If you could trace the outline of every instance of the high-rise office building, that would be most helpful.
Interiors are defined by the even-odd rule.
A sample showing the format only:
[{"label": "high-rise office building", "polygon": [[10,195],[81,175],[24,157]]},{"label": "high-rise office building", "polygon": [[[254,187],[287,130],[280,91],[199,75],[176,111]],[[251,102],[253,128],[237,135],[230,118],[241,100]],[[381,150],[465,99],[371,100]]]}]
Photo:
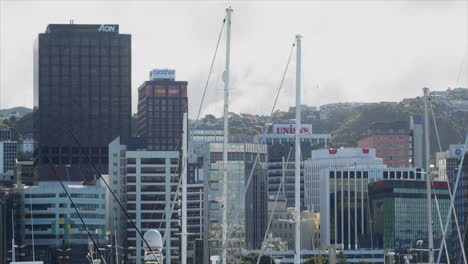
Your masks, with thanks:
[{"label": "high-rise office building", "polygon": [[[49,175],[48,158],[54,166],[60,167],[71,166],[67,171],[74,180],[93,180],[93,176],[97,176],[83,152],[87,153],[94,164],[101,172],[108,173],[108,145],[115,137],[120,136],[124,142],[130,135],[131,111],[131,36],[127,34],[119,34],[119,25],[65,24],[50,24],[44,33],[39,34],[35,44],[34,57],[34,140],[42,147],[34,152],[35,168],[41,180],[55,180]],[[73,134],[84,148],[80,149],[74,140]],[[65,174],[65,170],[58,172]]]},{"label": "high-rise office building", "polygon": [[[241,248],[257,248],[263,237],[266,230],[267,218],[267,206],[266,165],[266,145],[262,144],[240,143],[230,143],[228,146],[228,161],[227,165],[228,177],[227,201],[226,202],[228,225],[234,225],[234,230],[228,245],[228,251],[234,254],[238,253]],[[220,246],[222,215],[223,167],[223,143],[210,143],[205,145],[203,160],[203,169],[206,173],[205,180],[208,186],[209,192],[206,199],[210,202],[203,208],[206,212],[204,222],[205,229],[211,236],[206,238],[210,243],[209,249],[211,255],[219,255],[221,244]],[[252,179],[247,190],[245,188],[252,169],[253,169]],[[254,164],[257,154],[260,156],[254,169]],[[208,251],[204,255],[209,256]],[[246,191],[245,201],[243,198]]]},{"label": "high-rise office building", "polygon": [[[126,145],[122,144],[117,137],[109,146],[109,152],[112,162],[109,166],[110,176],[110,187],[122,203],[126,204],[126,210],[142,234],[150,229],[157,229],[164,237],[164,264],[179,263],[180,247],[179,201],[176,197],[180,179],[179,160],[180,151],[148,151],[144,138],[129,138]],[[129,250],[118,253],[126,253],[126,262],[139,264],[143,263],[143,241],[133,226],[127,219],[114,199],[108,193],[109,201],[108,222],[112,233],[117,236],[116,240],[120,248],[129,248]]]},{"label": "high-rise office building", "polygon": [[372,148],[376,149],[377,156],[383,159],[385,164],[389,167],[403,168],[412,167],[413,147],[413,134],[409,127],[408,122],[402,121],[396,121],[394,122],[376,122],[371,124],[368,130],[368,136],[358,141],[358,147],[365,148]]},{"label": "high-rise office building", "polygon": [[[414,255],[413,259],[417,259],[421,262],[420,256],[420,251],[409,251],[409,249],[428,248],[427,237],[427,207],[426,182],[419,180],[384,180],[375,182],[369,184],[368,189],[371,229],[373,233],[373,241],[375,248],[379,248],[384,249],[388,252],[395,252],[396,257],[400,259],[395,262],[404,262],[403,255],[410,253]],[[436,181],[432,183],[432,218],[434,222],[433,226],[434,244],[436,248],[440,245],[442,234],[439,222],[438,209],[442,218],[442,223],[445,227],[446,218],[450,205],[450,196],[447,182]],[[452,249],[453,244],[450,223],[446,239],[450,256],[454,256]],[[442,263],[447,263],[444,250],[443,255]],[[427,262],[427,254],[423,254],[423,260]]]},{"label": "high-rise office building", "polygon": [[418,168],[424,168],[426,159],[425,153],[424,136],[424,119],[420,116],[410,116],[410,128],[412,135],[412,150],[413,156],[411,162],[413,167]]},{"label": "high-rise office building", "polygon": [[420,172],[415,169],[405,168],[386,168],[366,166],[362,168],[358,166],[354,168],[333,168],[322,170],[321,175],[320,186],[321,190],[320,195],[320,233],[321,247],[325,248],[332,244],[344,244],[344,249],[375,248],[375,245],[367,243],[373,241],[369,236],[371,232],[369,225],[370,220],[369,215],[368,184],[377,181],[386,179],[403,180],[423,180],[424,176]]},{"label": "high-rise office building", "polygon": [[[286,167],[285,171],[284,192],[288,207],[294,207],[295,185],[295,146],[295,124],[287,123],[281,123],[279,124],[274,124],[266,134],[259,135],[257,141],[268,146],[268,195],[275,196],[279,188],[282,176],[282,161],[284,157]],[[331,137],[329,134],[312,134],[312,124],[302,124],[301,127],[301,199],[301,208],[304,208],[304,163],[303,161],[311,157],[311,151],[315,149],[328,148],[328,143]]]},{"label": "high-rise office building", "polygon": [[196,183],[188,183],[187,187],[187,253],[188,263],[202,263],[203,258],[202,254],[204,250],[197,250],[197,247],[201,247],[203,244],[203,233],[204,235],[203,217],[204,189],[204,185],[201,181]]},{"label": "high-rise office building", "polygon": [[138,89],[138,111],[137,134],[139,137],[143,137],[147,139],[148,150],[169,151],[180,151],[182,144],[183,114],[188,112],[187,81],[175,81],[175,70],[161,70],[157,69],[150,72],[150,80],[143,83]]},{"label": "high-rise office building", "polygon": [[322,170],[336,168],[354,168],[358,167],[363,168],[366,166],[386,168],[381,158],[376,158],[375,149],[349,148],[342,148],[340,149],[328,149],[312,150],[311,157],[304,162],[304,169],[305,173],[304,178],[305,200],[305,207],[311,211],[320,212],[320,194],[321,190],[320,185],[321,174]]}]

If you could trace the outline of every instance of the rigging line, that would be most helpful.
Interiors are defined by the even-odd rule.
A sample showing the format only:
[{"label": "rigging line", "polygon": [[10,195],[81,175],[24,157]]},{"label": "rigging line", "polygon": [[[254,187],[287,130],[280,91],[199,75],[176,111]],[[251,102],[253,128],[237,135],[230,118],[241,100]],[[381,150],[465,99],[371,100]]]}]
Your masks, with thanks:
[{"label": "rigging line", "polygon": [[[281,81],[278,90],[269,118],[271,123],[272,118],[280,92],[282,88],[287,71],[291,60],[292,55],[295,45],[296,42],[294,40],[291,50]],[[260,149],[257,153],[257,154],[255,159],[247,181],[245,184],[244,189],[244,193],[242,197],[241,198],[241,203],[246,200],[245,199],[245,195],[246,197],[248,187],[250,184],[253,174],[255,168],[260,156]],[[226,246],[233,231],[234,224],[233,223],[230,227],[225,240],[222,246],[221,254],[220,259],[224,258],[223,257],[223,253]],[[240,210],[237,210],[234,219],[230,222],[234,223],[238,221],[240,214]],[[265,125],[263,133],[265,135],[270,125],[268,121]]]},{"label": "rigging line", "polygon": [[79,217],[82,224],[85,228],[88,235],[91,239],[96,250],[103,262],[106,264],[105,258],[102,255],[96,242],[92,236],[84,220],[69,193],[62,180],[58,174],[49,157],[46,153],[42,152],[42,144],[38,143],[39,151],[44,154],[47,161],[53,172],[60,183],[66,194],[72,206]]},{"label": "rigging line", "polygon": [[99,177],[103,182],[118,204],[127,217],[127,218],[135,229],[139,235],[151,252],[152,256],[156,256],[152,248],[148,243],[141,232],[120,201],[107,182],[104,178],[101,173],[97,168],[94,163],[90,158],[87,152],[85,152],[81,144],[71,130],[69,130],[69,134],[70,133],[74,140],[78,145],[81,151],[89,162],[94,170],[96,171]]},{"label": "rigging line", "polygon": [[[176,192],[177,192],[173,199],[173,203],[171,209],[171,217],[172,217],[174,206],[179,193],[178,194],[180,187],[181,189],[181,183],[182,179],[183,178],[179,177],[177,188]],[[165,212],[166,206],[168,206],[166,202],[165,205],[164,211],[160,220],[159,229],[161,229],[162,223],[165,218],[166,213]],[[178,171],[180,163],[180,156],[178,160],[177,159],[176,169],[174,173],[176,174],[180,171]],[[182,137],[179,137],[176,145],[176,149],[178,149],[180,144],[181,138]],[[151,213],[151,218],[154,213],[155,212]],[[154,208],[153,206],[153,209],[155,209],[156,205],[156,203]],[[170,174],[172,173],[171,171]],[[163,242],[164,244],[164,239]]]},{"label": "rigging line", "polygon": [[[225,17],[223,20],[221,29],[218,38],[216,46],[210,67],[208,76],[205,85],[204,90],[200,104],[197,114],[196,120],[194,122],[194,126],[191,130],[195,130],[201,111],[202,106],[205,98],[210,79],[211,79],[212,71],[214,67],[215,60],[219,46],[226,19]],[[180,177],[178,184],[177,190],[171,207],[171,216],[172,216],[174,209],[176,200],[180,194],[181,180],[182,180]],[[165,217],[165,209],[164,211],[160,222],[159,229],[161,229],[162,223]],[[179,159],[177,164],[176,173],[178,172],[179,165],[180,163],[180,159]],[[163,243],[165,243],[166,231],[163,237]],[[177,144],[178,147],[180,143],[180,137]],[[193,137],[193,132],[191,136]],[[191,143],[193,142],[191,139]]]},{"label": "rigging line", "polygon": [[197,116],[194,125],[195,127],[198,120],[201,113],[202,105],[203,105],[210,79],[211,79],[212,71],[213,70],[216,57],[219,46],[221,40],[222,34],[225,24],[226,18],[224,18],[223,21],[222,25],[218,38],[216,46],[211,63],[207,79],[205,85],[202,97],[197,114]]},{"label": "rigging line", "polygon": [[281,187],[284,186],[285,170],[287,169],[285,168],[286,164],[288,164],[293,147],[291,147],[287,157],[286,163],[283,164],[282,169],[282,175],[281,180],[275,199],[274,206],[272,212],[268,221],[267,228],[263,239],[261,248],[259,256],[255,264],[259,264],[261,258],[263,254],[265,243],[271,224],[273,217],[275,214],[278,198],[281,191]]},{"label": "rigging line", "polygon": [[464,55],[459,67],[459,70],[456,81],[456,85],[459,86],[459,82],[461,77],[461,75],[463,71],[463,66],[465,65],[466,59],[466,55]]},{"label": "rigging line", "polygon": [[[440,209],[438,201],[437,194],[434,189],[434,193],[436,208],[437,210],[440,228],[440,230],[443,230],[443,226],[442,219],[440,211]],[[447,243],[445,240],[443,241],[446,255],[448,264],[450,264],[449,254],[448,252]],[[431,178],[431,183],[434,184],[434,180],[432,179]]]},{"label": "rigging line", "polygon": [[[445,240],[447,231],[448,231],[448,225],[450,221],[451,213],[454,206],[454,200],[458,187],[459,180],[464,160],[465,155],[462,155],[459,166],[458,165],[458,170],[453,192],[454,196],[452,197],[451,198],[450,205],[446,220],[445,226],[443,232],[443,240]],[[440,262],[442,246],[442,241],[439,248],[438,258],[437,259],[437,264],[441,263]],[[468,142],[468,134],[467,132],[465,139],[464,145],[464,149],[466,149]],[[466,264],[466,256],[464,253],[464,249],[463,247],[461,248],[464,258],[464,260],[465,264]]]},{"label": "rigging line", "polygon": [[[215,49],[211,63],[207,79],[205,85],[202,97],[197,114],[196,120],[192,123],[194,124],[192,129],[190,130],[194,131],[195,130],[197,126],[197,122],[199,119],[201,112],[202,107],[205,99],[206,93],[212,73],[213,70],[216,57],[219,46],[224,28],[226,18],[224,18],[222,24],[221,30],[220,31]],[[171,216],[173,213],[176,199],[180,194],[181,182],[182,178],[180,178],[178,184],[177,190],[171,207]],[[166,231],[163,237],[163,243],[165,243]],[[190,144],[192,144],[194,140],[190,140]],[[162,224],[161,220],[159,228],[161,228]],[[190,136],[191,137],[193,138],[193,131]],[[163,219],[165,215],[165,212],[163,212]],[[180,138],[179,141],[177,145],[179,145],[180,141]],[[180,159],[179,158],[178,165],[179,165],[179,163]],[[177,166],[177,170],[178,168],[179,166]]]},{"label": "rigging line", "polygon": [[[454,218],[457,230],[457,234],[462,248],[462,255],[464,259],[466,264],[466,259],[465,252],[463,246],[463,239],[462,239],[459,225],[456,211],[454,207],[452,208],[453,210]],[[440,152],[442,152],[442,148],[441,146],[440,139],[438,131],[438,127],[436,121],[434,111],[433,109],[431,97],[429,97],[429,105],[431,109],[433,120],[435,130],[438,142],[438,144]],[[450,183],[448,177],[447,177],[446,181],[448,186],[448,190],[450,199],[455,199],[454,196],[451,191]],[[434,192],[436,200],[437,211],[439,206],[439,205],[437,201],[437,195],[434,190]],[[432,178],[431,181],[433,181]],[[446,241],[443,242],[446,243]]]},{"label": "rigging line", "polygon": [[434,112],[432,104],[432,100],[430,96],[429,95],[428,102],[429,100],[429,105],[431,109],[433,120],[435,130],[437,139],[438,141],[439,151],[441,152],[443,151],[442,148],[439,135],[438,128],[436,121]]}]

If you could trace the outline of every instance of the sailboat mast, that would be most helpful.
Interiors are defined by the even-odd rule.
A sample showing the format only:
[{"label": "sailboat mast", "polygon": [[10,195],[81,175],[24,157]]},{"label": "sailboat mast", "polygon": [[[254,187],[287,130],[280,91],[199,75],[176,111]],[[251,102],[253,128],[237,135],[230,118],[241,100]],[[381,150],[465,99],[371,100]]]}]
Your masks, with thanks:
[{"label": "sailboat mast", "polygon": [[11,249],[12,253],[12,262],[16,262],[15,244],[15,239],[14,228],[15,230],[14,223],[14,210],[12,209],[11,219],[12,221],[12,251]]},{"label": "sailboat mast", "polygon": [[426,176],[427,198],[427,212],[428,236],[429,264],[434,264],[434,250],[433,240],[432,217],[432,212],[431,189],[431,185],[430,160],[430,154],[429,131],[429,122],[428,113],[427,100],[429,89],[427,88],[423,88],[424,96],[424,122],[425,130],[424,128],[425,140],[425,164]]},{"label": "sailboat mast", "polygon": [[30,198],[29,197],[30,207],[30,215],[32,238],[32,248],[33,262],[35,262],[35,248],[34,227],[34,223],[32,209],[32,195],[31,186],[27,187],[29,188]]},{"label": "sailboat mast", "polygon": [[118,252],[118,248],[117,229],[116,225],[117,221],[117,217],[114,217],[114,236],[115,250],[116,264],[119,264]]},{"label": "sailboat mast", "polygon": [[226,53],[225,70],[223,75],[224,83],[224,122],[223,145],[223,179],[222,208],[222,253],[221,251],[222,259],[222,264],[226,264],[226,251],[227,243],[226,245],[227,233],[227,190],[228,186],[227,181],[228,181],[227,172],[228,150],[228,139],[229,135],[228,126],[228,117],[229,81],[230,59],[231,16],[232,11],[231,7],[226,9]]},{"label": "sailboat mast", "polygon": [[182,253],[182,258],[181,260],[182,264],[187,264],[187,164],[187,113],[183,113],[183,128],[182,151]]},{"label": "sailboat mast", "polygon": [[294,264],[300,264],[300,252],[301,248],[300,244],[301,240],[300,233],[301,216],[300,207],[300,165],[301,153],[300,142],[301,120],[301,41],[301,37],[298,33],[296,36],[297,49],[296,64],[296,110],[295,139],[295,247]]}]

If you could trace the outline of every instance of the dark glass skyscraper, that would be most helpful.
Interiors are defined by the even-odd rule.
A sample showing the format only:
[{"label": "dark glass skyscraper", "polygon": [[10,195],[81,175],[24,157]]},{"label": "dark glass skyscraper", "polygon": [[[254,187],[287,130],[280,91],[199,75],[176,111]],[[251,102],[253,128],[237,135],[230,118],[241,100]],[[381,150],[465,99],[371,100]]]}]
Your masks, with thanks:
[{"label": "dark glass skyscraper", "polygon": [[45,33],[39,34],[35,44],[34,55],[35,62],[34,85],[34,138],[41,146],[41,151],[35,150],[35,168],[41,180],[54,179],[48,170],[47,157],[59,168],[68,167],[65,174],[72,179],[80,180],[94,173],[87,159],[73,139],[72,134],[75,135],[93,162],[101,172],[108,173],[108,144],[119,135],[124,142],[130,135],[131,105],[131,36],[127,34],[119,34],[119,25],[111,25],[49,24]]},{"label": "dark glass skyscraper", "polygon": [[150,80],[143,83],[138,89],[138,113],[137,136],[146,138],[148,146],[148,150],[169,151],[180,151],[182,146],[183,118],[183,113],[188,111],[187,85],[187,81],[175,81],[175,70],[153,70],[150,74]]}]

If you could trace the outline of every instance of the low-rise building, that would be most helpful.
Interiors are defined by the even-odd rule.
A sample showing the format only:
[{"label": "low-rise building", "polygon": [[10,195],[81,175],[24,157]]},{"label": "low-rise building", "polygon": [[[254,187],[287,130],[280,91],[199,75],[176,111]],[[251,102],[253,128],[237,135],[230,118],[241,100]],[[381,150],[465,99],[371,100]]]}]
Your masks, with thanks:
[{"label": "low-rise building", "polygon": [[[88,263],[86,256],[89,252],[88,245],[90,240],[87,232],[64,190],[59,182],[39,182],[36,186],[24,186],[17,190],[22,202],[21,219],[25,222],[16,223],[23,229],[22,239],[26,247],[26,255],[32,260],[32,245],[34,232],[35,258],[46,263],[60,263],[67,257],[70,264]],[[106,188],[98,182],[97,186],[85,186],[78,182],[63,182],[66,188],[96,242],[103,246],[108,244],[106,237]]]},{"label": "low-rise building", "polygon": [[[403,262],[403,254],[414,254],[413,259],[419,259],[420,252],[415,251],[411,252],[409,249],[428,248],[427,237],[428,237],[427,202],[426,182],[419,180],[384,180],[375,182],[369,184],[369,198],[371,226],[373,242],[376,247],[384,249],[388,252],[392,252],[397,253],[398,262]],[[447,182],[432,182],[432,191],[433,195],[432,204],[432,211],[434,242],[436,248],[440,245],[442,236],[442,231],[439,223],[438,208],[442,217],[442,223],[445,227],[446,219],[450,205],[450,196]],[[449,225],[446,241],[452,241],[451,225]],[[452,243],[447,243],[449,250],[449,254],[453,257]],[[444,250],[442,263],[447,263],[446,256]],[[427,261],[427,254],[423,254],[423,259]],[[455,257],[450,259],[454,261]]]}]

